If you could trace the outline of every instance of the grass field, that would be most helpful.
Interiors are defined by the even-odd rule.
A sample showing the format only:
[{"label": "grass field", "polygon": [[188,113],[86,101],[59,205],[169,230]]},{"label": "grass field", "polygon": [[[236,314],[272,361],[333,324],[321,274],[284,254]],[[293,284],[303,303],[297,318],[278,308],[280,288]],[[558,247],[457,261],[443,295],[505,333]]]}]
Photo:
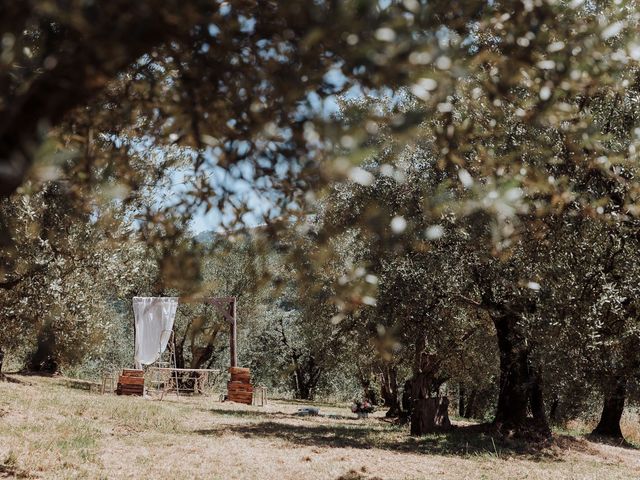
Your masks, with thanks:
[{"label": "grass field", "polygon": [[585,439],[561,435],[545,448],[523,452],[517,446],[500,443],[485,434],[473,432],[472,426],[461,425],[451,433],[434,435],[419,439],[409,437],[406,430],[375,417],[361,421],[353,419],[346,406],[319,405],[323,417],[298,417],[294,415],[300,403],[273,401],[263,408],[217,402],[211,397],[167,397],[162,401],[140,398],[103,395],[76,388],[82,384],[59,378],[11,376],[19,382],[0,382],[0,478],[125,478],[146,479],[173,478],[214,479],[349,479],[546,479],[640,479],[640,450],[593,443]]}]

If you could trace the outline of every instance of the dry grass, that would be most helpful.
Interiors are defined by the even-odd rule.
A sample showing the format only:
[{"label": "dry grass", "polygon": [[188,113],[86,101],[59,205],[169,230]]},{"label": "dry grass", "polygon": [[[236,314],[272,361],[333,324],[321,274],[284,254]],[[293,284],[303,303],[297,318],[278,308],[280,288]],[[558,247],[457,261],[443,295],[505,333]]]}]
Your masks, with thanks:
[{"label": "dry grass", "polygon": [[442,479],[619,479],[640,478],[640,451],[592,443],[586,440],[562,436],[553,446],[533,452],[518,453],[517,446],[497,443],[484,434],[462,427],[449,434],[432,435],[418,440],[410,438],[404,430],[375,418],[364,421],[353,420],[346,407],[321,405],[322,417],[297,417],[293,415],[300,405],[292,402],[274,402],[263,408],[215,402],[211,397],[180,398],[170,397],[161,402],[142,398],[105,396],[70,387],[72,383],[59,379],[27,377],[21,383],[0,383],[0,478],[134,478],[306,479],[337,479],[352,480],[437,478]]},{"label": "dry grass", "polygon": [[[626,441],[639,448],[640,448],[640,410],[627,409],[624,414],[621,421],[621,428]],[[566,427],[566,432],[573,435],[586,436],[595,428],[598,419],[594,417],[590,421],[578,420],[570,421]]]}]

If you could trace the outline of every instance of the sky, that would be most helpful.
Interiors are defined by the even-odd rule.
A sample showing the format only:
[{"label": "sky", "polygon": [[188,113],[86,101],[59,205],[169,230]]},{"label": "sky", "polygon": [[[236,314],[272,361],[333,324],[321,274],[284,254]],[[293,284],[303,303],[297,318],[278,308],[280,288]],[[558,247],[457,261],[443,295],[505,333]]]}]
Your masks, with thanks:
[{"label": "sky", "polygon": [[[231,175],[220,167],[215,167],[216,161],[210,154],[206,161],[207,176],[211,179],[211,183],[227,189],[233,193],[232,200],[245,204],[250,211],[243,216],[244,225],[248,227],[253,227],[264,223],[263,217],[271,211],[271,215],[279,213],[272,211],[274,206],[273,202],[255,189],[251,181],[251,172],[247,170],[242,171],[242,167],[236,171],[239,175]],[[192,175],[191,166],[180,169],[174,169],[168,176],[163,186],[157,194],[157,206],[167,206],[187,188],[187,184]],[[203,232],[224,230],[224,224],[230,222],[234,215],[230,212],[222,212],[214,207],[206,213],[203,207],[196,213],[190,223],[190,230],[193,236]],[[308,104],[315,113],[321,117],[328,118],[336,114],[339,110],[337,96],[332,96],[322,99],[315,93],[311,93],[308,97]],[[328,71],[325,77],[326,81],[340,88],[345,84],[346,79],[338,67]],[[352,89],[345,96],[349,99],[361,94],[358,89]]]},{"label": "sky", "polygon": [[[211,164],[203,167],[211,184],[232,192],[231,201],[247,205],[249,211],[242,218],[246,226],[253,227],[263,223],[262,217],[273,209],[274,204],[267,198],[254,188],[252,183],[242,178],[230,175],[223,169]],[[193,175],[192,165],[183,168],[175,169],[171,171],[156,195],[156,208],[162,208],[171,207],[175,202],[189,188],[188,184]],[[190,232],[194,235],[204,232],[224,230],[224,225],[234,220],[234,215],[230,212],[224,212],[215,207],[206,212],[204,206],[194,214],[189,226]],[[245,172],[246,178],[250,178],[250,173]]]}]

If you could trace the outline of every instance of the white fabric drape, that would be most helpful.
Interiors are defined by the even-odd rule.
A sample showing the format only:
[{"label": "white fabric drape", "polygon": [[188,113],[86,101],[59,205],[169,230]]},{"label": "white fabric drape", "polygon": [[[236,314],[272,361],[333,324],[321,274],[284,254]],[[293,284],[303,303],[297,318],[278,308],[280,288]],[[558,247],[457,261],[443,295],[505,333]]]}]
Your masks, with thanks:
[{"label": "white fabric drape", "polygon": [[136,368],[154,363],[166,348],[172,331],[178,303],[178,297],[133,297],[133,306],[136,332],[135,339],[135,352],[134,359]]}]

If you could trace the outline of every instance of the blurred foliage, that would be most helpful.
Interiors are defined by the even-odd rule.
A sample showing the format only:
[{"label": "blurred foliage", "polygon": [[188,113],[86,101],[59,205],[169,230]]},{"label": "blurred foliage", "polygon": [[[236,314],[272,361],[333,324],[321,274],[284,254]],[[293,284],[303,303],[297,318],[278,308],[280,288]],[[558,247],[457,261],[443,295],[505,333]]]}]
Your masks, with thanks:
[{"label": "blurred foliage", "polygon": [[3,307],[2,329],[0,335],[0,348],[4,350],[18,350],[25,356],[28,367],[33,370],[56,371],[61,367],[77,363],[87,356],[99,357],[104,339],[120,328],[117,304],[120,299],[130,295],[152,278],[157,264],[152,257],[148,257],[144,243],[126,237],[133,232],[116,209],[96,212],[92,219],[73,204],[64,183],[48,182],[43,189],[30,196],[26,195],[3,202],[0,208],[0,217],[4,218],[11,233],[12,244],[4,250],[11,254],[2,257],[3,270],[9,272],[0,281],[0,297]]},{"label": "blurred foliage", "polygon": [[[496,424],[522,430],[530,416],[544,427],[548,415],[567,418],[591,407],[590,391],[598,390],[607,400],[623,385],[632,394],[638,390],[637,249],[640,43],[636,37],[640,15],[636,1],[374,1],[360,0],[299,2],[143,0],[139,1],[29,0],[0,5],[0,225],[0,291],[4,312],[0,346],[9,349],[30,344],[34,354],[53,344],[57,362],[75,363],[106,335],[115,306],[133,293],[238,294],[246,329],[246,358],[265,381],[283,383],[302,398],[340,378],[355,377],[363,390],[412,374],[415,393],[423,396],[462,387],[482,393],[485,407],[497,396]],[[179,320],[183,362],[213,364],[221,358],[219,323],[207,313],[194,311]],[[185,234],[191,217],[213,210],[222,214],[226,240],[203,244]],[[259,233],[235,244],[251,207],[237,186],[248,186],[266,204]]]}]

